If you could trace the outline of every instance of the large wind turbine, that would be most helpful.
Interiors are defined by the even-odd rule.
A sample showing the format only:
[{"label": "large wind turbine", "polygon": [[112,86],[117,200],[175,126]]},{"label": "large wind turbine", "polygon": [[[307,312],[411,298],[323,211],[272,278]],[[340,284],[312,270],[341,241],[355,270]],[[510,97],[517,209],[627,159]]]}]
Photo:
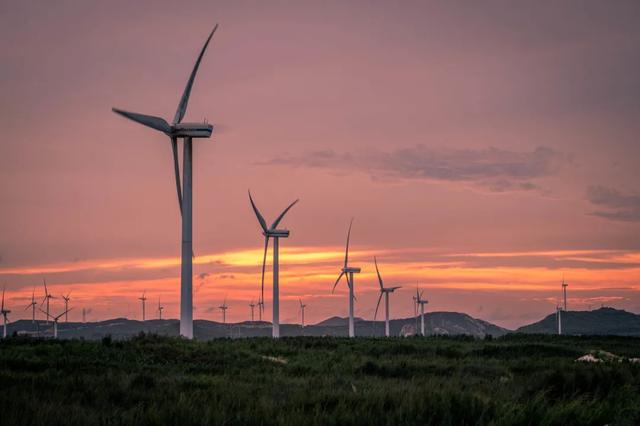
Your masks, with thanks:
[{"label": "large wind turbine", "polygon": [[354,279],[353,274],[362,272],[360,267],[350,267],[348,264],[348,259],[350,235],[353,220],[352,218],[349,226],[346,244],[345,257],[344,264],[340,274],[333,286],[332,293],[333,293],[337,285],[342,277],[345,276],[349,290],[349,337],[355,337],[354,310]]},{"label": "large wind turbine", "polygon": [[138,298],[141,302],[142,304],[142,321],[144,322],[146,318],[145,315],[145,309],[146,301],[147,299],[145,295],[146,291],[143,291],[143,292],[142,296]]},{"label": "large wind turbine", "polygon": [[401,286],[391,287],[385,288],[380,274],[378,269],[377,260],[374,255],[374,261],[377,275],[380,287],[380,294],[374,315],[374,323],[381,300],[384,294],[385,300],[385,336],[388,337],[390,336],[389,318],[389,294],[394,292],[397,289],[401,288]]},{"label": "large wind turbine", "polygon": [[420,307],[421,329],[421,335],[425,337],[425,332],[424,311],[424,305],[428,304],[428,300],[424,299],[423,298],[423,293],[422,289],[420,292],[416,287],[416,296],[414,296],[415,301],[418,306]]},{"label": "large wind turbine", "polygon": [[279,238],[289,238],[289,230],[276,228],[285,215],[299,200],[297,199],[288,206],[276,219],[268,229],[265,220],[256,206],[249,191],[249,196],[252,207],[262,229],[265,240],[262,268],[261,295],[260,301],[264,307],[264,277],[267,251],[269,242],[269,238],[273,238],[273,306],[272,338],[277,338],[280,336],[279,327]]},{"label": "large wind turbine", "polygon": [[301,327],[303,330],[305,325],[304,320],[304,311],[306,307],[306,304],[303,304],[302,300],[300,298],[299,300],[301,315]]},{"label": "large wind turbine", "polygon": [[73,308],[68,309],[70,310],[66,310],[57,316],[52,316],[45,312],[44,310],[40,309],[41,311],[47,315],[47,318],[51,318],[53,320],[54,330],[54,338],[57,339],[58,335],[58,320],[69,311],[73,309]]},{"label": "large wind turbine", "polygon": [[567,309],[567,291],[568,283],[566,283],[563,275],[562,282],[562,290],[563,294],[564,310],[565,312]]},{"label": "large wind turbine", "polygon": [[[162,132],[170,138],[173,152],[175,179],[179,206],[182,217],[181,285],[180,328],[180,335],[190,339],[193,338],[193,307],[192,266],[193,249],[192,242],[192,138],[210,138],[214,127],[206,122],[200,123],[182,123],[187,107],[194,80],[204,53],[218,25],[216,24],[201,50],[183,93],[171,125],[163,118],[135,113],[113,108],[114,112],[119,114],[138,123]],[[178,159],[178,138],[183,138],[183,180],[181,189],[179,164]]]},{"label": "large wind turbine", "polygon": [[46,321],[47,325],[49,323],[50,299],[55,298],[55,297],[51,295],[48,291],[46,283],[46,279],[43,278],[44,287],[45,291],[45,295],[40,305],[42,306],[42,304],[46,302]]},{"label": "large wind turbine", "polygon": [[64,301],[65,309],[65,323],[68,322],[68,303],[70,300],[70,293],[72,292],[69,292],[66,296],[62,295],[62,297]]},{"label": "large wind turbine", "polygon": [[31,302],[25,307],[25,311],[26,310],[30,308],[32,309],[32,323],[35,323],[35,312],[37,305],[37,303],[35,299],[35,289],[34,287],[32,294]]},{"label": "large wind turbine", "polygon": [[2,302],[1,304],[0,313],[3,317],[3,338],[7,338],[7,334],[8,314],[12,312],[11,311],[7,309],[5,309],[5,292],[6,288],[3,288],[2,297]]}]

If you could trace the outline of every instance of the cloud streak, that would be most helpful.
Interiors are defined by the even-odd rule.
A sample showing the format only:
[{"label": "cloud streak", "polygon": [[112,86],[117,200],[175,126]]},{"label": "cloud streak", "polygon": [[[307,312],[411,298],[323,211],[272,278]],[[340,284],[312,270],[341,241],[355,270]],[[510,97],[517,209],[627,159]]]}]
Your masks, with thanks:
[{"label": "cloud streak", "polygon": [[341,172],[352,170],[365,173],[377,180],[394,179],[454,182],[471,183],[493,192],[527,191],[540,189],[535,180],[552,175],[559,167],[564,156],[552,148],[541,146],[527,152],[512,151],[494,147],[479,149],[436,149],[420,145],[385,152],[374,150],[358,153],[339,153],[332,150],[314,151],[299,155],[276,157],[258,164],[269,165],[326,169]]},{"label": "cloud streak", "polygon": [[587,199],[599,209],[591,212],[590,214],[596,216],[615,221],[630,222],[640,222],[640,195],[630,195],[624,194],[615,189],[602,186],[590,186],[587,190]]}]

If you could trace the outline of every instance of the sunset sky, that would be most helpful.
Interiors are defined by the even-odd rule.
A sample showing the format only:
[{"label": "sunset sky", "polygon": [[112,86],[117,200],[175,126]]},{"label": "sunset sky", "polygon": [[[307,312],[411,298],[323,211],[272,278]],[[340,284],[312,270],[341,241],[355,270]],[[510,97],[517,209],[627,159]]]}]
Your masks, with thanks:
[{"label": "sunset sky", "polygon": [[[385,282],[404,287],[391,296],[392,318],[413,316],[412,297],[417,282],[429,300],[427,311],[459,311],[512,329],[541,318],[555,310],[563,274],[569,284],[569,309],[583,310],[605,305],[640,313],[640,1],[508,2],[341,1],[337,2],[138,2],[14,1],[0,5],[0,241],[0,285],[6,285],[11,320],[30,317],[25,309],[34,288],[41,301],[44,277],[55,297],[52,312],[62,311],[61,294],[71,292],[71,319],[80,320],[82,307],[91,309],[90,321],[122,316],[141,319],[138,297],[145,289],[154,309],[160,296],[166,317],[179,317],[180,215],[176,199],[170,144],[165,136],[111,113],[112,106],[171,119],[198,52],[215,23],[221,24],[199,69],[185,121],[208,121],[216,127],[213,138],[194,141],[194,318],[222,320],[216,307],[227,297],[229,321],[249,319],[249,302],[259,296],[262,236],[246,195],[249,188],[269,223],[292,200],[301,198],[282,223],[292,235],[281,243],[281,320],[298,322],[298,298],[305,300],[307,323],[348,312],[345,284],[330,292],[340,270],[349,220],[355,217],[352,234],[353,264],[364,269],[356,278],[356,316],[372,318],[378,294],[372,257],[376,254]],[[271,278],[269,266],[266,316],[271,318]]]}]

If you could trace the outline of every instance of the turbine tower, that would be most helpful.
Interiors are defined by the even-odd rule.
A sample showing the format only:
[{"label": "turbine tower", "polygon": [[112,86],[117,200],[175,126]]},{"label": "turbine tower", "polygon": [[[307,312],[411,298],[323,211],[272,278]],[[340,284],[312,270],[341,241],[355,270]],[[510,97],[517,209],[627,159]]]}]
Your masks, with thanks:
[{"label": "turbine tower", "polygon": [[5,292],[6,288],[3,288],[2,297],[2,301],[0,309],[0,313],[3,317],[3,338],[7,338],[7,334],[8,314],[12,312],[11,311],[5,308]]},{"label": "turbine tower", "polygon": [[378,269],[377,260],[374,255],[374,261],[380,287],[380,294],[374,315],[374,323],[381,300],[384,294],[385,300],[385,336],[388,337],[390,336],[389,318],[389,294],[394,292],[397,289],[401,288],[401,286],[391,287],[385,288],[380,274]]},{"label": "turbine tower", "polygon": [[355,337],[354,308],[354,302],[355,298],[354,293],[354,279],[353,274],[362,272],[360,267],[350,267],[348,264],[348,259],[350,235],[353,221],[352,217],[348,230],[348,233],[346,243],[345,257],[344,264],[341,270],[341,272],[333,286],[332,293],[333,293],[341,278],[344,276],[346,277],[349,290],[349,322],[348,326],[349,328],[348,332],[349,337]]},{"label": "turbine tower", "polygon": [[73,309],[73,308],[68,309],[70,310],[66,310],[57,316],[52,316],[46,313],[44,310],[40,309],[41,311],[47,315],[47,317],[52,319],[53,320],[54,330],[54,336],[53,336],[56,340],[58,337],[58,320],[69,311]]},{"label": "turbine tower", "polygon": [[262,268],[261,295],[260,300],[264,308],[264,276],[269,239],[273,238],[273,307],[272,312],[273,316],[272,329],[272,337],[276,338],[280,337],[279,322],[279,238],[289,238],[289,230],[276,228],[285,215],[299,200],[297,199],[288,206],[276,219],[268,229],[265,220],[256,206],[249,191],[250,202],[255,214],[262,229],[265,240]]},{"label": "turbine tower", "polygon": [[249,305],[251,310],[251,321],[253,324],[254,320],[254,309],[256,305],[252,299]]},{"label": "turbine tower", "polygon": [[416,305],[420,307],[421,331],[421,335],[425,337],[425,331],[424,310],[424,305],[428,304],[428,300],[424,299],[423,298],[423,291],[418,291],[418,289],[416,289],[416,296],[414,296],[414,300],[416,301]]},{"label": "turbine tower", "polygon": [[222,312],[223,322],[224,325],[226,322],[226,310],[228,309],[228,305],[226,303],[226,299],[225,297],[223,304],[218,307]]},{"label": "turbine tower", "polygon": [[26,310],[30,308],[32,309],[32,323],[35,323],[35,312],[37,305],[37,303],[35,299],[35,289],[34,287],[32,294],[31,302],[25,307],[25,311]]},{"label": "turbine tower", "polygon": [[44,304],[46,301],[46,313],[45,311],[46,317],[46,324],[50,324],[49,323],[50,299],[56,298],[55,297],[51,295],[48,291],[46,283],[46,279],[43,278],[44,287],[45,291],[45,295],[40,305]]},{"label": "turbine tower", "polygon": [[162,320],[162,313],[164,308],[165,307],[161,306],[160,300],[160,297],[158,297],[158,310],[159,320]]},{"label": "turbine tower", "polygon": [[567,291],[568,283],[566,283],[563,275],[562,282],[563,301],[564,303],[564,311],[568,310],[567,309]]},{"label": "turbine tower", "polygon": [[301,315],[301,327],[303,330],[305,325],[304,320],[304,311],[306,307],[306,304],[303,304],[302,300],[300,298],[299,300]]},{"label": "turbine tower", "polygon": [[[163,118],[135,113],[113,108],[113,112],[117,113],[140,124],[162,132],[170,138],[173,152],[174,169],[178,202],[182,218],[181,282],[180,329],[180,335],[189,339],[193,338],[193,311],[192,262],[193,258],[192,229],[192,138],[210,138],[214,127],[206,122],[200,123],[182,123],[187,107],[192,88],[200,63],[210,41],[218,26],[216,23],[202,48],[186,85],[171,125]],[[182,189],[180,181],[180,169],[178,161],[178,138],[183,138],[183,164]]]},{"label": "turbine tower", "polygon": [[260,322],[262,322],[262,313],[264,310],[264,301],[261,300],[260,299],[256,305],[258,307],[259,321]]},{"label": "turbine tower", "polygon": [[561,306],[557,305],[556,310],[556,315],[558,330],[558,335],[562,335],[562,321],[561,314],[562,310]]},{"label": "turbine tower", "polygon": [[145,307],[147,298],[145,297],[146,290],[145,290],[140,298],[138,298],[142,303],[142,320],[144,323],[145,319]]},{"label": "turbine tower", "polygon": [[68,322],[68,303],[70,300],[70,293],[72,292],[69,292],[66,296],[62,295],[63,301],[64,299],[65,309],[65,323]]}]

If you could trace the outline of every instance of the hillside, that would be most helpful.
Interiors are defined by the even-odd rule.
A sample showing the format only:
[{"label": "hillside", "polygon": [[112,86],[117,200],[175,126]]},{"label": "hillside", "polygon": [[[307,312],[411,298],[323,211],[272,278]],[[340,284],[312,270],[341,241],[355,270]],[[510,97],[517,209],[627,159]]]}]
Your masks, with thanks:
[{"label": "hillside", "polygon": [[[570,311],[562,312],[562,334],[579,335],[608,335],[631,336],[640,336],[640,315],[625,311],[612,308],[602,308],[592,311]],[[557,334],[557,325],[556,314],[554,313],[549,315],[540,321],[519,328],[515,332],[524,333],[532,333]]]},{"label": "hillside", "polygon": [[[82,338],[90,340],[97,340],[109,335],[117,339],[127,338],[143,332],[169,336],[177,336],[179,331],[179,322],[173,319],[163,320],[149,320],[144,322],[122,318],[86,323],[71,322],[58,324],[59,338]],[[468,335],[481,338],[488,334],[495,337],[503,335],[509,331],[488,322],[473,318],[465,314],[452,312],[433,312],[424,315],[427,335]],[[267,322],[246,322],[227,324],[205,320],[194,320],[194,333],[196,338],[204,340],[225,337],[266,337],[271,335],[271,324]],[[348,319],[339,317],[332,317],[316,324],[306,326],[303,330],[298,324],[281,324],[281,336],[346,336]],[[26,335],[51,337],[52,333],[52,325],[41,321],[20,320],[9,324],[8,333]],[[374,322],[356,318],[356,336],[384,336],[384,321]],[[412,318],[390,320],[391,335],[399,336],[402,330],[409,335],[415,333],[416,319]]]}]

